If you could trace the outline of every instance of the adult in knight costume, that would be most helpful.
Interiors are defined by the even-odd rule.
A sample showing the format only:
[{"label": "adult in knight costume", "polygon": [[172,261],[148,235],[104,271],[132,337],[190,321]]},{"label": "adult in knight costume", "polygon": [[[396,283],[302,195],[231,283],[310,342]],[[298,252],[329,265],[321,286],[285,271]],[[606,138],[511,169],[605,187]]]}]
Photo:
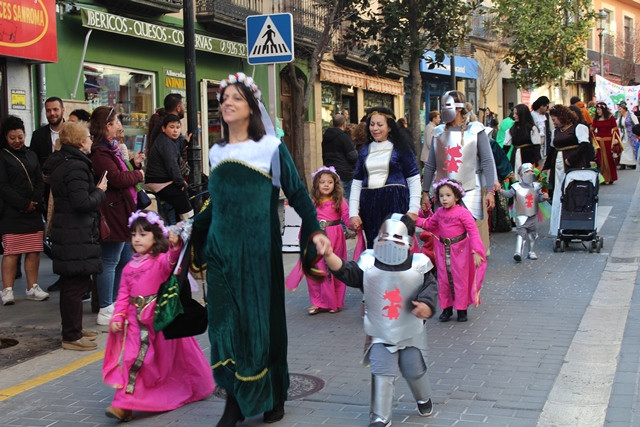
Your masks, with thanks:
[{"label": "adult in knight costume", "polygon": [[514,197],[516,232],[516,249],[513,257],[516,262],[521,262],[526,238],[529,245],[528,258],[534,260],[539,259],[534,251],[535,242],[538,236],[537,230],[538,214],[538,203],[547,199],[547,195],[541,191],[541,184],[537,182],[534,167],[531,163],[523,163],[520,167],[519,174],[521,181],[513,184],[509,190],[501,190],[501,194],[508,198]]},{"label": "adult in knight costume", "polygon": [[260,91],[251,78],[240,72],[221,82],[218,97],[220,101],[224,140],[212,146],[209,155],[211,169],[209,183],[210,202],[206,209],[195,217],[192,232],[197,254],[207,267],[207,280],[209,325],[208,332],[211,345],[211,363],[216,384],[226,390],[227,402],[218,426],[233,426],[247,417],[263,413],[265,422],[274,422],[283,418],[289,380],[287,361],[287,338],[284,299],[284,274],[281,253],[282,244],[278,211],[280,188],[284,191],[289,203],[302,219],[300,245],[304,254],[303,267],[311,274],[311,261],[330,247],[330,243],[318,224],[315,208],[284,144],[270,132],[274,128],[265,129],[267,114],[260,102]]},{"label": "adult in knight costume", "polygon": [[483,219],[483,205],[482,188],[486,188],[486,196],[484,201],[488,208],[493,208],[495,204],[494,196],[495,192],[494,188],[499,188],[494,160],[488,136],[483,125],[478,122],[466,122],[465,95],[458,91],[448,91],[442,97],[442,108],[441,115],[443,124],[436,127],[430,153],[425,167],[422,185],[423,197],[423,202],[430,207],[429,192],[434,181],[439,181],[445,178],[454,179],[460,182],[465,192],[463,202],[476,220]]},{"label": "adult in knight costume", "polygon": [[385,219],[374,242],[373,249],[365,250],[357,261],[346,261],[332,253],[325,253],[325,262],[332,273],[349,286],[359,288],[363,291],[365,304],[364,329],[371,340],[365,354],[365,361],[370,364],[372,382],[371,386],[370,427],[382,427],[391,425],[394,382],[399,370],[407,382],[415,400],[420,416],[428,416],[432,413],[431,388],[427,373],[427,338],[425,322],[434,313],[437,295],[437,282],[432,272],[433,266],[427,255],[411,253],[415,230],[414,221],[407,215],[395,213]]},{"label": "adult in knight costume", "polygon": [[[360,151],[352,184],[349,203],[350,228],[354,230],[363,230],[366,238],[366,248],[371,249],[384,218],[391,213],[397,212],[408,213],[415,221],[420,205],[420,176],[415,156],[410,146],[411,142],[406,133],[397,126],[393,112],[385,107],[380,106],[367,109],[367,134],[369,143]],[[355,260],[364,247],[359,243],[353,256]]]}]

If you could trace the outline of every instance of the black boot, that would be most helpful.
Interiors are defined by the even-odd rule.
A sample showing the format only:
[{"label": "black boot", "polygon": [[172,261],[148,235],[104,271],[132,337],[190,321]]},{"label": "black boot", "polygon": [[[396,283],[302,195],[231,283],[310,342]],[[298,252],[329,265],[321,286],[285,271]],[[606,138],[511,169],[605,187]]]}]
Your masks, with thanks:
[{"label": "black boot", "polygon": [[448,307],[444,309],[439,317],[439,321],[442,322],[448,322],[450,319],[453,313],[453,309],[452,307]]},{"label": "black boot", "polygon": [[467,314],[467,310],[457,310],[457,321],[460,322],[466,322],[468,319]]},{"label": "black boot", "polygon": [[275,406],[273,410],[263,413],[263,421],[266,423],[273,423],[281,420],[284,416],[284,401]]},{"label": "black boot", "polygon": [[222,416],[217,425],[217,427],[235,427],[237,422],[242,422],[245,418],[242,414],[236,399],[232,396],[227,396],[225,408]]}]

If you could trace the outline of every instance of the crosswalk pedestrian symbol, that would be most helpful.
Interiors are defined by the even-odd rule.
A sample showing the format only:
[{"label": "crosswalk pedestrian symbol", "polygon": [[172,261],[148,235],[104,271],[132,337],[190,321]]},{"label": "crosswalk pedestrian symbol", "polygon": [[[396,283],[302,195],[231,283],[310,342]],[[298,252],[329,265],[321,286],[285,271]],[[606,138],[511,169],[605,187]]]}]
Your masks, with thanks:
[{"label": "crosswalk pedestrian symbol", "polygon": [[246,19],[246,30],[248,54],[248,61],[250,65],[281,63],[291,62],[294,58],[293,50],[293,28],[292,15],[288,13],[281,14],[259,15],[248,16]]}]

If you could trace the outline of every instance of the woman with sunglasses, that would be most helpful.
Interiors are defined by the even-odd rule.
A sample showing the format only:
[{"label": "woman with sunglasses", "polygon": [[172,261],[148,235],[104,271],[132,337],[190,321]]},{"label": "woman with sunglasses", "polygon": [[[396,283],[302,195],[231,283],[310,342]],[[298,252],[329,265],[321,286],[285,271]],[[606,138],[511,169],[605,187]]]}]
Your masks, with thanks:
[{"label": "woman with sunglasses", "polygon": [[614,157],[614,151],[617,151],[616,158],[621,151],[620,146],[620,136],[616,121],[606,104],[603,102],[596,103],[596,110],[591,129],[595,143],[597,160],[605,183],[611,184],[618,179],[616,168],[616,160]]},{"label": "woman with sunglasses", "polygon": [[96,181],[100,180],[106,172],[108,180],[106,199],[101,205],[100,211],[108,226],[108,233],[103,229],[100,236],[101,254],[104,271],[97,276],[98,297],[100,309],[97,318],[97,324],[105,326],[109,325],[113,309],[113,304],[117,295],[121,272],[132,255],[129,243],[131,237],[127,222],[130,215],[136,210],[137,198],[136,184],[144,182],[144,173],[141,168],[145,155],[141,152],[135,153],[130,163],[134,170],[129,170],[127,162],[123,157],[119,146],[118,135],[122,127],[116,110],[109,106],[100,106],[93,111],[90,121],[90,132],[93,142],[91,155]]}]

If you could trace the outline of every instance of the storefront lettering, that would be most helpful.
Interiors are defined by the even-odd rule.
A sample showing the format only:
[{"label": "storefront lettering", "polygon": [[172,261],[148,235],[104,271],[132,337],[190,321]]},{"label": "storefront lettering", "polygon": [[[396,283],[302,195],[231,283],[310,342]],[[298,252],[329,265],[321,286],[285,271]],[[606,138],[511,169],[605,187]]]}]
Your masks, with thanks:
[{"label": "storefront lettering", "polygon": [[[109,13],[83,8],[82,13],[83,26],[106,31],[133,36],[144,39],[166,43],[179,46],[184,46],[184,32],[181,30],[140,21],[115,15]],[[203,51],[224,54],[232,56],[246,57],[246,44],[223,40],[199,34],[195,34],[195,49]]]},{"label": "storefront lettering", "polygon": [[133,28],[135,34],[144,38],[152,39],[158,41],[165,42],[168,38],[166,32],[167,28],[139,21],[134,21]]},{"label": "storefront lettering", "polygon": [[26,6],[14,5],[13,10],[14,20],[19,22],[36,25],[41,27],[45,25],[45,20],[43,11]]},{"label": "storefront lettering", "polygon": [[186,81],[187,80],[174,77],[165,77],[165,87],[175,89],[186,89]]}]

